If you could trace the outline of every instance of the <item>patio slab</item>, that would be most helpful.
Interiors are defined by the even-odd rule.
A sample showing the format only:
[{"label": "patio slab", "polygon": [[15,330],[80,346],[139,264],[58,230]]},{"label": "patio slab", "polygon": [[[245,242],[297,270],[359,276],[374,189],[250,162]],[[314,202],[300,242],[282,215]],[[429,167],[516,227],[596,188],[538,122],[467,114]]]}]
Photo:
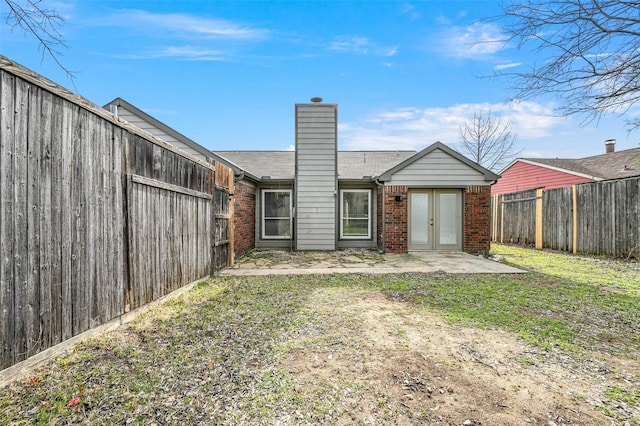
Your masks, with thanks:
[{"label": "patio slab", "polygon": [[405,254],[381,254],[376,251],[364,250],[342,250],[324,252],[312,251],[296,252],[274,251],[254,251],[238,260],[235,265],[219,273],[224,276],[236,276],[293,275],[316,274],[358,273],[369,274],[412,273],[497,273],[502,274],[525,273],[525,271],[482,257],[460,252],[413,252]]}]

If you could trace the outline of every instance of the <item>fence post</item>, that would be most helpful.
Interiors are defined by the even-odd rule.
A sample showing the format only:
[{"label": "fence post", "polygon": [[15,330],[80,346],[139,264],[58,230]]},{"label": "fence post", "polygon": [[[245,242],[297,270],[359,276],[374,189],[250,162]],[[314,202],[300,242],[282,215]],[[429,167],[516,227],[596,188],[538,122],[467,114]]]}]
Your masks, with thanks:
[{"label": "fence post", "polygon": [[497,195],[492,195],[491,198],[492,198],[491,211],[491,240],[493,241],[497,241],[497,221],[498,223],[497,214]]},{"label": "fence post", "polygon": [[577,188],[574,183],[572,186],[572,198],[573,224],[572,229],[573,235],[573,242],[572,249],[573,255],[577,253],[578,230],[577,219],[578,221],[577,202]]},{"label": "fence post", "polygon": [[500,196],[501,201],[501,205],[500,206],[501,210],[500,229],[500,243],[503,244],[504,242],[504,206],[504,194]]},{"label": "fence post", "polygon": [[535,243],[535,249],[542,249],[544,245],[543,242],[543,190],[539,188],[536,192],[536,220]]},{"label": "fence post", "polygon": [[213,170],[210,170],[210,192],[212,196],[211,201],[211,213],[209,219],[211,221],[210,236],[210,268],[209,266],[210,276],[214,276],[216,271],[216,230],[217,196],[217,187],[216,185],[218,176],[217,175],[218,170],[217,163],[211,158],[207,158],[208,163],[213,166]]}]

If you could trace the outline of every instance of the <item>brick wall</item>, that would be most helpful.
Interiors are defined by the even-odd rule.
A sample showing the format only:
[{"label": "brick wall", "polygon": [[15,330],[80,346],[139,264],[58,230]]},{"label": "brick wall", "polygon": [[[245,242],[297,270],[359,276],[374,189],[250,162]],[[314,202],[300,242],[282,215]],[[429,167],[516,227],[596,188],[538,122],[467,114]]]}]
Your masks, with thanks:
[{"label": "brick wall", "polygon": [[385,252],[390,253],[400,253],[407,252],[408,236],[408,186],[384,186],[384,192],[385,214]]},{"label": "brick wall", "polygon": [[256,193],[256,189],[247,185],[240,183],[236,183],[234,191],[234,254],[236,259],[255,247]]},{"label": "brick wall", "polygon": [[470,253],[480,253],[490,250],[490,206],[491,186],[467,186],[464,192],[464,251]]},{"label": "brick wall", "polygon": [[[463,197],[464,201],[463,212],[464,218],[463,251],[470,253],[481,253],[490,249],[490,186],[468,186],[464,191]],[[408,251],[408,186],[386,186],[384,190],[385,214],[385,237],[384,248],[387,253],[402,253]],[[381,207],[379,203],[379,218],[381,215]],[[400,198],[396,202],[396,197]]]},{"label": "brick wall", "polygon": [[376,193],[376,234],[377,248],[380,250],[384,250],[382,237],[383,227],[384,221],[383,223],[382,213],[383,207],[382,209],[383,197],[384,189],[379,187]]}]

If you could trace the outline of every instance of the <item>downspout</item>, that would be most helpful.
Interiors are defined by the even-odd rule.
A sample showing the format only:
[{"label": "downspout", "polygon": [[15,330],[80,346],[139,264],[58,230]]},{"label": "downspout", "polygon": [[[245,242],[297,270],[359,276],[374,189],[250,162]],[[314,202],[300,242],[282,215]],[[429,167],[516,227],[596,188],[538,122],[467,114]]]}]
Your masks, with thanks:
[{"label": "downspout", "polygon": [[381,196],[382,200],[381,205],[382,203],[382,207],[381,222],[382,220],[381,229],[381,236],[380,234],[381,242],[381,249],[378,251],[383,254],[385,253],[386,234],[385,229],[386,231],[386,215],[385,202],[384,183],[379,181],[379,177],[375,177],[374,181],[378,187],[378,189],[382,191]]}]

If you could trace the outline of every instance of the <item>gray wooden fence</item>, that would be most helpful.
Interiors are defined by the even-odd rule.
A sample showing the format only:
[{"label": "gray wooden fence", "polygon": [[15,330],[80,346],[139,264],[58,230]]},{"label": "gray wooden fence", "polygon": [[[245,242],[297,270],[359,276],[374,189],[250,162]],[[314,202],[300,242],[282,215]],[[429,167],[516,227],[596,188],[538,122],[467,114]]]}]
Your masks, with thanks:
[{"label": "gray wooden fence", "polygon": [[640,257],[640,177],[625,179],[581,184],[568,187],[549,190],[540,189],[507,194],[492,196],[492,241],[517,244],[581,253],[609,255],[619,257]]},{"label": "gray wooden fence", "polygon": [[0,366],[1,370],[96,326],[105,323],[227,265],[229,261],[229,176],[216,177],[216,171],[229,175],[224,166],[195,159],[70,92],[0,56]]}]

